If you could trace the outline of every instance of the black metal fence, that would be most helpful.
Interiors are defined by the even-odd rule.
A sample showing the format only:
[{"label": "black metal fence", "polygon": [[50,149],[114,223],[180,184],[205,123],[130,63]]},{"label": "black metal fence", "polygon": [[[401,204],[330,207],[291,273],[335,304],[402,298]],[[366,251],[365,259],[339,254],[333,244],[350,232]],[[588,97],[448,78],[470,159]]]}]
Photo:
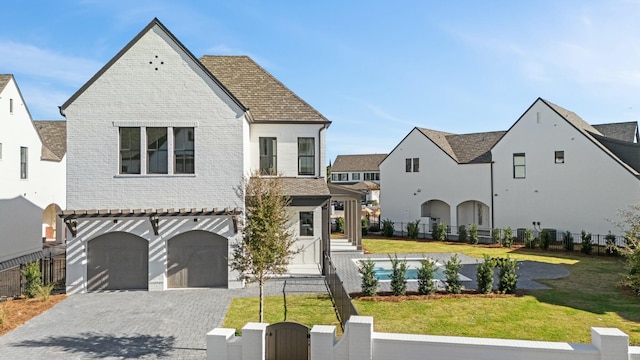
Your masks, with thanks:
[{"label": "black metal fence", "polygon": [[334,307],[338,315],[343,330],[346,323],[352,315],[359,315],[353,304],[350,297],[338,275],[336,269],[332,264],[330,256],[325,254],[324,268],[325,280],[331,296]]},{"label": "black metal fence", "polygon": [[[66,265],[66,254],[58,254],[60,255],[51,256],[40,259],[39,262],[43,285],[52,283],[56,284],[53,291],[59,293],[65,291]],[[0,298],[7,297],[17,297],[24,293],[26,281],[21,271],[25,266],[25,264],[20,265],[6,270],[0,271]]]}]

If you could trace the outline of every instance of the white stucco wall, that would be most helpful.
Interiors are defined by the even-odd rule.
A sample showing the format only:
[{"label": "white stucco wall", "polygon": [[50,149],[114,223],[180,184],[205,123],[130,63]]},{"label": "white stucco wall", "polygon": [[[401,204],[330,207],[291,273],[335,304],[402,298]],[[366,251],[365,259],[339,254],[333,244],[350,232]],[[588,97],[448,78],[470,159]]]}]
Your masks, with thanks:
[{"label": "white stucco wall", "polygon": [[[283,177],[326,177],[325,152],[325,130],[322,131],[320,139],[322,150],[318,152],[319,141],[318,137],[320,128],[324,125],[316,124],[251,124],[251,149],[250,164],[252,170],[258,170],[260,165],[259,160],[259,137],[273,137],[277,138],[277,170]],[[298,137],[311,137],[315,139],[315,158],[314,175],[304,176],[298,176]]]},{"label": "white stucco wall", "polygon": [[[552,228],[562,231],[568,230],[578,233],[582,230],[595,234],[620,233],[619,229],[610,221],[618,219],[618,210],[640,202],[640,180],[623,167],[545,104],[538,100],[495,146],[492,152],[494,164],[494,195],[496,227],[530,228],[533,221],[540,221],[543,228]],[[513,179],[513,153],[525,153],[526,167],[526,179]],[[565,163],[555,164],[554,151],[564,151]]]},{"label": "white stucco wall", "polygon": [[[242,200],[233,189],[242,182],[244,153],[243,134],[246,130],[243,112],[193,61],[182,53],[163,31],[155,27],[145,35],[65,109],[68,126],[68,171],[67,184],[69,209],[128,208],[184,208],[243,207]],[[163,127],[182,126],[195,128],[195,174],[171,175],[173,161],[169,161],[169,175],[119,175],[119,126],[156,126]]]},{"label": "white stucco wall", "polygon": [[42,213],[42,209],[28,200],[21,196],[11,199],[0,199],[0,262],[38,251],[42,249],[41,225]]},{"label": "white stucco wall", "polygon": [[[380,201],[381,205],[381,220],[389,219],[395,222],[407,222],[421,219],[421,224],[425,224],[429,220],[421,217],[421,205],[425,202],[431,200],[440,200],[446,202],[449,206],[449,217],[452,228],[458,225],[469,225],[457,223],[456,207],[463,202],[471,200],[480,201],[491,207],[490,180],[490,164],[459,164],[446,154],[418,130],[414,129],[409,134],[380,165],[381,179]],[[420,158],[420,165],[419,172],[405,172],[405,158]],[[488,216],[487,224],[482,227],[490,227]]]}]

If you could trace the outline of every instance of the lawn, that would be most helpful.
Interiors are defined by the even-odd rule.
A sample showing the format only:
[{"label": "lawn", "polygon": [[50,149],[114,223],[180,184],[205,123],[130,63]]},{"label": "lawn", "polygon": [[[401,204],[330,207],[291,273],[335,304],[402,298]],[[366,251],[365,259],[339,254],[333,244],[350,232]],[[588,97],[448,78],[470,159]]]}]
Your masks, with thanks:
[{"label": "lawn", "polygon": [[570,276],[562,279],[539,281],[553,289],[549,290],[525,291],[522,296],[495,298],[453,298],[399,301],[395,302],[354,300],[360,315],[374,316],[375,331],[426,334],[521,339],[591,343],[590,327],[616,327],[628,334],[632,345],[640,345],[640,299],[618,286],[624,270],[623,260],[619,258],[588,256],[575,253],[535,251],[526,249],[512,249],[452,243],[379,239],[363,239],[363,247],[370,253],[460,253],[479,258],[484,254],[495,256],[507,256],[521,260],[531,260],[563,265],[571,271]]},{"label": "lawn", "polygon": [[[294,321],[311,327],[316,324],[329,325],[336,325],[338,333],[340,330],[340,325],[337,319],[330,297],[323,294],[309,294],[305,295],[295,295],[287,296],[287,315],[285,320],[284,313],[284,304],[282,296],[277,296],[265,297],[264,321],[271,324],[283,321]],[[233,299],[224,321],[223,327],[228,328],[234,328],[239,330],[248,322],[258,322],[259,318],[259,299],[257,298],[237,298]]]}]

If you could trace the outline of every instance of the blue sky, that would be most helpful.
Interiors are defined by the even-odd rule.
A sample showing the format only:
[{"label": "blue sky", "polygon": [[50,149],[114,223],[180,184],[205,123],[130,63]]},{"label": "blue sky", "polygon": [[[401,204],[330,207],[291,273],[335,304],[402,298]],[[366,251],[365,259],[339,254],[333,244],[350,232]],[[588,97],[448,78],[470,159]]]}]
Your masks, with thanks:
[{"label": "blue sky", "polygon": [[640,1],[589,1],[567,0],[506,1],[253,1],[88,0],[32,1],[4,0],[2,4],[3,19],[0,23],[0,73],[13,73],[35,120],[61,119],[57,108],[156,16],[195,55],[248,55],[333,122],[327,134],[327,153],[332,161],[338,154],[387,153],[415,126],[457,133],[506,130],[539,96],[577,113],[590,124],[638,120],[640,113]]}]

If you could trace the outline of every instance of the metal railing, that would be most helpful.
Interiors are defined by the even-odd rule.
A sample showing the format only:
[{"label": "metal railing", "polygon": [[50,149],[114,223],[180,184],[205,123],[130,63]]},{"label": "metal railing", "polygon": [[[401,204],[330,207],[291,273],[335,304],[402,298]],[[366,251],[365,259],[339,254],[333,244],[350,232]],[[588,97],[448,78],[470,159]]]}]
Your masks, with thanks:
[{"label": "metal railing", "polygon": [[352,315],[359,315],[350,297],[338,275],[335,267],[333,264],[329,255],[325,253],[324,258],[324,269],[325,281],[333,302],[334,307],[343,329],[346,323]]},{"label": "metal railing", "polygon": [[[55,282],[54,292],[64,292],[65,288],[66,266],[66,258],[65,254],[60,254],[43,258],[38,260],[42,277],[43,286]],[[0,272],[0,298],[5,297],[16,297],[20,296],[24,293],[26,282],[21,272],[26,264],[21,265],[1,271]]]}]

